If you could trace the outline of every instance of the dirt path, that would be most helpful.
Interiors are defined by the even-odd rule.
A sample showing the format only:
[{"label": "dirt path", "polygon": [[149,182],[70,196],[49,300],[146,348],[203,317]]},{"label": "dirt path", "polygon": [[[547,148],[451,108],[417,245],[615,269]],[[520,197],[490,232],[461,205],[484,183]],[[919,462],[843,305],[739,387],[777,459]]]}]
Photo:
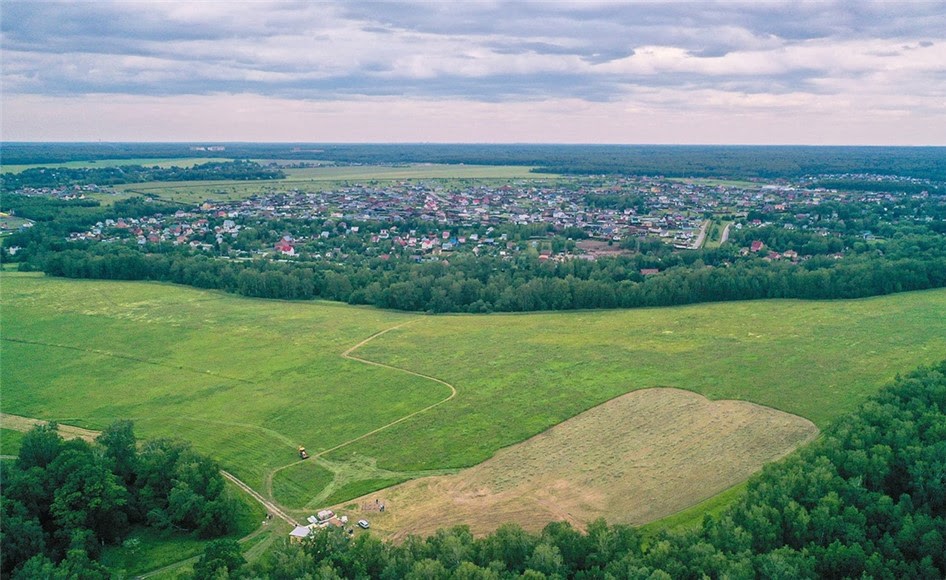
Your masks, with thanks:
[{"label": "dirt path", "polygon": [[227,471],[221,469],[221,474],[264,506],[274,515],[285,521],[291,525],[295,526],[299,525],[297,521],[287,514],[276,504],[266,499],[246,484]]},{"label": "dirt path", "polygon": [[732,226],[732,222],[728,223],[722,232],[719,244],[721,245],[725,244],[728,240],[731,226]]},{"label": "dirt path", "polygon": [[[356,350],[375,339],[387,333],[419,320],[414,319],[375,333],[343,352],[341,356],[347,359],[370,365],[393,370],[433,381],[445,386],[450,390],[450,394],[445,398],[430,405],[349,440],[310,456],[310,459],[315,459],[349,445],[394,426],[417,415],[428,411],[447,402],[456,396],[457,392],[456,388],[451,384],[438,378],[402,368],[357,357],[352,354]],[[305,461],[301,459],[278,468],[269,473],[265,479],[264,485],[266,493],[269,498],[274,499],[273,492],[273,479],[276,473]]]},{"label": "dirt path", "polygon": [[[37,425],[47,425],[47,421],[15,415],[0,413],[0,427],[17,431],[26,432],[30,430]],[[100,432],[60,423],[58,425],[58,433],[65,439],[69,439],[80,438],[90,442],[94,441]]]}]

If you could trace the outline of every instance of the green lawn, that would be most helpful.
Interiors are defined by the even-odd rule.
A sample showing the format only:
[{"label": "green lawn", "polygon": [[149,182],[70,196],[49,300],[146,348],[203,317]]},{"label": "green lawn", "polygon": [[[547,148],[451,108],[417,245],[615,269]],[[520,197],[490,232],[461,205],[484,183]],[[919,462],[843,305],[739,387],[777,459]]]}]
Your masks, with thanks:
[{"label": "green lawn", "polygon": [[345,350],[375,333],[412,319],[412,323],[383,335],[357,350],[357,356],[441,378],[457,387],[456,397],[431,410],[276,475],[271,486],[277,498],[294,507],[316,508],[327,498],[337,503],[390,481],[480,463],[501,447],[512,445],[611,398],[639,388],[674,385],[712,398],[748,400],[809,418],[822,427],[853,408],[897,374],[946,357],[946,289],[851,301],[766,301],[710,304],[661,309],[474,316],[424,316],[328,303],[255,300],[164,284],[52,279],[33,274],[2,273],[2,411],[99,429],[118,418],[132,418],[141,437],[182,436],[265,495],[267,474],[297,460],[296,446],[303,444],[314,456],[448,397],[447,387],[421,377],[340,357]]}]

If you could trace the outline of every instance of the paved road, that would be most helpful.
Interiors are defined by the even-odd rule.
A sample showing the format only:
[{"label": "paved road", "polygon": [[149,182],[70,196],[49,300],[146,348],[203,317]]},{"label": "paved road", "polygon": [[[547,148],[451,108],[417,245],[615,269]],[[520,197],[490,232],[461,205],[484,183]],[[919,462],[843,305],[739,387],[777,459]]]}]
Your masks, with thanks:
[{"label": "paved road", "polygon": [[700,231],[696,240],[691,249],[700,249],[705,241],[708,227],[712,220],[705,220],[702,224]]}]

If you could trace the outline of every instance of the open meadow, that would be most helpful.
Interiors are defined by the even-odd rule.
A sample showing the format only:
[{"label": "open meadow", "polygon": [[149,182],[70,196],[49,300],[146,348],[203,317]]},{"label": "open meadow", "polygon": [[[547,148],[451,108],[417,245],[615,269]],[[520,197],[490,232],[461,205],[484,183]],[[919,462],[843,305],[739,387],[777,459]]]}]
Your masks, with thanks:
[{"label": "open meadow", "polygon": [[[506,315],[425,316],[324,302],[288,302],[251,299],[164,284],[55,279],[33,274],[2,273],[2,412],[100,429],[119,417],[133,419],[140,437],[179,436],[189,440],[263,495],[273,497],[298,517],[408,479],[448,475],[477,464],[568,419],[629,392],[651,387],[674,387],[704,395],[712,401],[743,400],[802,417],[821,427],[854,407],[899,373],[946,357],[946,289],[848,301],[767,301],[707,304],[675,308]],[[710,440],[724,422],[708,421],[704,432],[689,436]],[[619,432],[635,423],[633,418],[601,427]],[[304,445],[314,457],[299,462],[296,446]],[[773,457],[786,449],[763,449]]]},{"label": "open meadow", "polygon": [[413,179],[452,180],[475,179],[480,182],[491,179],[504,180],[519,178],[537,179],[556,178],[553,174],[534,174],[528,166],[494,166],[423,164],[407,164],[396,166],[373,165],[349,166],[333,166],[298,168],[285,167],[285,179],[246,182],[229,180],[221,181],[153,182],[121,185],[114,188],[121,193],[154,196],[164,200],[185,203],[200,203],[206,200],[237,200],[261,193],[294,189],[306,191],[318,191],[347,184]]}]

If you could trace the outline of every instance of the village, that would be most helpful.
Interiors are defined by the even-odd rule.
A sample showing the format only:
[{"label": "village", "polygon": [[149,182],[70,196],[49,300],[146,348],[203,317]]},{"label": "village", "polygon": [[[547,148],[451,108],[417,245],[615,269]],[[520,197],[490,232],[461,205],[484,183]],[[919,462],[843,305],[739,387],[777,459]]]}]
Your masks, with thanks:
[{"label": "village", "polygon": [[[645,177],[601,177],[592,179],[537,178],[498,183],[455,183],[431,180],[346,185],[319,191],[269,191],[238,201],[209,200],[191,209],[146,217],[105,219],[86,231],[71,233],[69,240],[134,243],[140,246],[168,243],[234,259],[267,258],[344,261],[354,254],[387,260],[397,256],[417,261],[446,259],[450,254],[464,252],[510,259],[524,252],[534,252],[540,260],[595,259],[640,248],[640,240],[648,238],[681,250],[705,247],[711,223],[721,226],[715,244],[724,243],[732,231],[775,224],[788,230],[799,229],[825,236],[839,235],[845,224],[837,214],[815,211],[823,202],[893,204],[904,198],[904,194],[884,192],[838,192],[781,182],[739,185]],[[797,259],[797,252],[769,258]],[[762,248],[746,246],[745,251],[758,252]],[[876,235],[868,230],[865,240]]]}]

